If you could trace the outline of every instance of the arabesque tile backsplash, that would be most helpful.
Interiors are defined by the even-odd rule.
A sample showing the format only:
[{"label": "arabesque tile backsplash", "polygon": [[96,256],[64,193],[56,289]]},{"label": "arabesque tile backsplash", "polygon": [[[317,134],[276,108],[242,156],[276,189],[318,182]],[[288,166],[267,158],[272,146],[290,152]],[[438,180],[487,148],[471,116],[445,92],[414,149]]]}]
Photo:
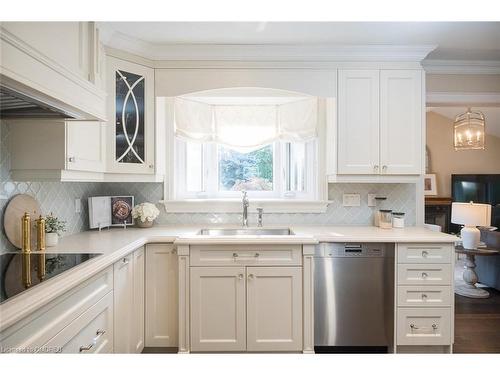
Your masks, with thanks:
[{"label": "arabesque tile backsplash", "polygon": [[[163,183],[110,183],[88,182],[20,182],[12,181],[10,175],[10,154],[8,145],[9,131],[9,124],[1,121],[0,128],[0,215],[3,229],[3,211],[9,199],[14,195],[24,193],[34,196],[40,203],[43,213],[52,213],[67,221],[67,231],[65,235],[79,232],[88,229],[88,216],[87,197],[95,195],[134,195],[136,203],[148,201],[157,203],[163,196]],[[388,198],[376,208],[388,208],[406,213],[406,225],[415,225],[416,205],[416,193],[414,184],[404,184],[400,183],[386,184],[337,183],[329,185],[328,194],[331,203],[325,213],[317,214],[265,214],[264,219],[266,224],[277,225],[297,224],[314,225],[368,225],[372,223],[373,208],[367,206],[367,194],[372,192]],[[241,219],[240,214],[172,213],[165,212],[163,206],[159,206],[161,214],[157,220],[157,224],[212,224],[239,223]],[[342,207],[342,193],[356,193],[361,194],[361,207]],[[0,242],[0,250],[4,251],[12,248],[2,231]],[[82,202],[82,209],[80,213],[75,213],[75,198],[80,198]],[[256,217],[251,216],[249,221],[256,223]]]}]

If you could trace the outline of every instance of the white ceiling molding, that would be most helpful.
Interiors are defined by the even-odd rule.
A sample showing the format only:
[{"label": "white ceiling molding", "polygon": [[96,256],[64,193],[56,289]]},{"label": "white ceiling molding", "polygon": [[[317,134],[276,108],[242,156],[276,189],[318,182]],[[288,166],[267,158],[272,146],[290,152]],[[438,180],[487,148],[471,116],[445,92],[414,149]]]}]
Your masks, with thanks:
[{"label": "white ceiling molding", "polygon": [[486,60],[424,60],[422,64],[426,73],[431,74],[500,74],[500,61]]},{"label": "white ceiling molding", "polygon": [[428,92],[426,95],[426,105],[438,107],[439,106],[500,106],[500,93],[486,93],[456,92]]},{"label": "white ceiling molding", "polygon": [[420,62],[432,51],[437,47],[434,45],[329,45],[325,44],[317,45],[302,45],[283,44],[277,45],[223,44],[154,44],[128,36],[101,24],[101,39],[106,46],[140,56],[149,60],[224,61],[367,61],[389,61]]}]

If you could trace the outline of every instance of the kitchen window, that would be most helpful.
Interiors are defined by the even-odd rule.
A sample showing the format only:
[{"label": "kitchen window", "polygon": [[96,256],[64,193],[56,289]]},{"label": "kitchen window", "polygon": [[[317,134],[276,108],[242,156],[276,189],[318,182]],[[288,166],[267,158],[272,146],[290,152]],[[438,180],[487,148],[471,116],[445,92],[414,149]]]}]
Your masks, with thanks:
[{"label": "kitchen window", "polygon": [[250,197],[273,199],[290,199],[313,200],[317,198],[316,169],[316,139],[305,142],[296,142],[276,141],[249,151],[242,150],[212,142],[195,142],[177,137],[175,143],[176,153],[175,163],[176,173],[176,193],[177,199],[204,199],[237,198],[241,197],[241,191],[247,191]]}]

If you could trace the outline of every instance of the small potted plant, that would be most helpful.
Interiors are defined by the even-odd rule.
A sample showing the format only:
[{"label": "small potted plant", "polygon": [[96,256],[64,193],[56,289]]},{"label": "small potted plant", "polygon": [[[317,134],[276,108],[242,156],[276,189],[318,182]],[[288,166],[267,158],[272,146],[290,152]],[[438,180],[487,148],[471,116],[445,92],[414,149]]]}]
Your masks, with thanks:
[{"label": "small potted plant", "polygon": [[132,216],[135,220],[136,226],[142,228],[148,228],[153,226],[153,222],[158,216],[160,212],[156,206],[152,203],[146,202],[135,206],[132,211]]},{"label": "small potted plant", "polygon": [[56,246],[58,243],[58,239],[61,233],[66,231],[66,221],[60,220],[55,216],[51,212],[45,219],[46,244],[47,248],[48,247]]}]

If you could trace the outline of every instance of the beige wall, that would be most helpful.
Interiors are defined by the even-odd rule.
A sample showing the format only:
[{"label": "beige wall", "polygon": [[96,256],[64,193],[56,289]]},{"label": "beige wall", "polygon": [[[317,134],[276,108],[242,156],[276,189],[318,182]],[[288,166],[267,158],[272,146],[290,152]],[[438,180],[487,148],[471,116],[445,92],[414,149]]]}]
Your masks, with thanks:
[{"label": "beige wall", "polygon": [[433,112],[427,112],[427,144],[430,154],[430,173],[436,173],[437,183],[438,195],[444,197],[451,197],[451,174],[500,174],[500,138],[486,134],[486,150],[477,150],[455,151],[453,145],[453,120]]},{"label": "beige wall", "polygon": [[427,92],[500,92],[500,75],[470,75],[426,74],[426,88]]}]

